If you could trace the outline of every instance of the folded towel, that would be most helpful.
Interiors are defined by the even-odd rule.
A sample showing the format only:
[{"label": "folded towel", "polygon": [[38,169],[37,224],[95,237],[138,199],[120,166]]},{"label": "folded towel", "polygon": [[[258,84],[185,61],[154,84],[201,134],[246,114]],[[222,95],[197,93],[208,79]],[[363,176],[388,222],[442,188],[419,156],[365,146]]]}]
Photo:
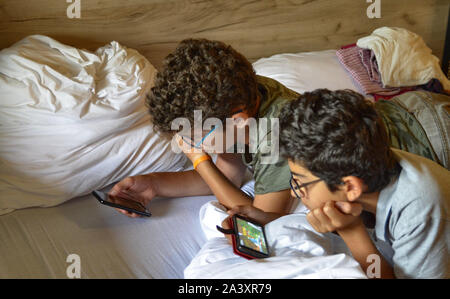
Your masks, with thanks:
[{"label": "folded towel", "polygon": [[369,94],[382,92],[389,91],[394,91],[398,89],[394,88],[385,88],[378,82],[372,81],[367,71],[362,62],[361,57],[359,51],[361,49],[354,45],[352,46],[347,46],[343,47],[336,52],[337,57],[346,70],[348,71],[359,87],[365,94]]},{"label": "folded towel", "polygon": [[366,49],[358,48],[358,51],[361,58],[361,61],[367,72],[370,80],[377,83],[382,84],[381,77],[379,72],[378,65],[376,60],[376,56],[374,54],[372,50]]}]

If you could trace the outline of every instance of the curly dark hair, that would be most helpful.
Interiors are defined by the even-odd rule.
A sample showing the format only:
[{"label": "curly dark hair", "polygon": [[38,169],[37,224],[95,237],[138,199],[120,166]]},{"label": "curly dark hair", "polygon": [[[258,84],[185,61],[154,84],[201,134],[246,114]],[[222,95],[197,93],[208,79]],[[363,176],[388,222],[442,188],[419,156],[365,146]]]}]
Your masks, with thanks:
[{"label": "curly dark hair", "polygon": [[181,41],[173,53],[169,54],[164,60],[162,70],[157,73],[154,86],[147,96],[147,104],[155,129],[163,133],[171,132],[171,124],[173,120],[179,117],[187,118],[193,125],[194,121],[194,110],[202,110],[203,119],[215,117],[223,121],[230,116],[236,107],[241,107],[252,110],[256,104],[257,92],[256,74],[250,62],[241,54],[223,42],[204,39],[186,39]]},{"label": "curly dark hair", "polygon": [[296,100],[291,102],[284,107],[279,117],[280,121],[280,154],[292,161],[299,163],[313,174],[325,181],[330,191],[336,191],[338,185],[342,183],[341,179],[346,176],[355,176],[363,180],[368,187],[368,192],[379,191],[389,183],[392,177],[399,174],[399,167],[392,155],[389,144],[388,137],[383,124],[373,105],[360,94],[350,90],[331,91],[326,89],[320,89],[305,93]]}]

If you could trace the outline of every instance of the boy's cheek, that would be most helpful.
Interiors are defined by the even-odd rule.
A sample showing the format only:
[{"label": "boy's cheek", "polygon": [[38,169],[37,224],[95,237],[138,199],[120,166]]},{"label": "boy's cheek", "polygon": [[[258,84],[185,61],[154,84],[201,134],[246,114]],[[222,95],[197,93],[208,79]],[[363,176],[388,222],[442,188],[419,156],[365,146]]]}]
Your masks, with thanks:
[{"label": "boy's cheek", "polygon": [[302,198],[302,203],[311,211],[320,207],[321,207],[321,204],[307,198]]},{"label": "boy's cheek", "polygon": [[326,203],[332,201],[333,201],[333,199],[326,196],[322,196],[325,194],[313,194],[313,196],[308,196],[307,198],[303,199],[302,198],[302,203],[310,210],[318,209],[319,208],[323,208]]}]

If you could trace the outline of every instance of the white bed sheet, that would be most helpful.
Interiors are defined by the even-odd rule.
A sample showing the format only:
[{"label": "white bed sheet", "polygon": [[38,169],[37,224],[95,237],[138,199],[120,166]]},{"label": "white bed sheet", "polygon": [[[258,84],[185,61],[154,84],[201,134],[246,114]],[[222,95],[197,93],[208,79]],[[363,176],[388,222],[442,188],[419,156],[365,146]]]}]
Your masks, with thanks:
[{"label": "white bed sheet", "polygon": [[201,206],[216,197],[209,196],[163,199],[156,199],[150,203],[150,209],[153,215],[149,218],[133,219],[118,213],[113,209],[102,205],[90,195],[77,198],[58,206],[49,208],[30,208],[16,211],[0,217],[0,278],[67,278],[66,272],[71,263],[65,262],[69,254],[79,254],[80,260],[81,278],[182,278],[184,269],[189,263],[205,242],[205,237],[201,230],[198,215]]},{"label": "white bed sheet", "polygon": [[[214,199],[214,196],[190,197],[175,199],[154,199],[150,205],[152,218],[132,219],[118,213],[113,209],[101,205],[90,195],[73,199],[56,207],[22,209],[0,217],[0,278],[67,278],[66,271],[71,264],[65,261],[70,254],[79,254],[81,265],[81,278],[182,278],[184,270],[206,242],[206,238],[200,226],[199,213],[201,206]],[[260,61],[254,65],[258,74],[274,78],[292,89],[301,92],[319,87],[326,87],[332,89],[348,88],[355,89],[352,81],[346,77],[345,72],[336,62],[332,50],[304,55],[300,53],[295,55],[276,56]],[[304,69],[305,61],[313,59],[313,63],[321,63],[320,66]],[[286,71],[286,65],[292,66],[292,72],[285,76],[276,76]],[[315,78],[322,78],[319,83],[312,84]],[[307,78],[308,82],[299,81],[299,77]],[[323,80],[324,74],[328,75],[329,80]],[[336,78],[346,79],[337,82]]]},{"label": "white bed sheet", "polygon": [[[67,278],[67,269],[74,262],[65,262],[70,254],[77,254],[80,258],[81,278],[183,278],[183,271],[206,242],[206,237],[202,230],[199,218],[199,210],[205,203],[216,200],[215,196],[203,196],[176,198],[155,198],[149,205],[152,217],[130,218],[117,212],[112,208],[102,205],[91,195],[75,198],[58,206],[46,208],[30,208],[17,210],[9,214],[0,216],[0,278]],[[248,172],[245,177],[246,182],[241,189],[250,196],[254,196],[253,190],[254,184]],[[193,166],[186,163],[185,170],[191,170]],[[106,193],[114,184],[103,189]]]}]

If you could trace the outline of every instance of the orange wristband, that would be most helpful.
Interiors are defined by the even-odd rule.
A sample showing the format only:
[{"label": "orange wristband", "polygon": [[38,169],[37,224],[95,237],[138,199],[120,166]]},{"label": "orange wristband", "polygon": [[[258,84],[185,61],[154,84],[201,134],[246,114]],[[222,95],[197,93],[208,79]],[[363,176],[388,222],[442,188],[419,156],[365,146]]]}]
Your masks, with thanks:
[{"label": "orange wristband", "polygon": [[197,167],[201,162],[208,160],[210,161],[212,160],[210,156],[207,154],[204,155],[198,158],[193,162],[193,167],[195,171]]}]

